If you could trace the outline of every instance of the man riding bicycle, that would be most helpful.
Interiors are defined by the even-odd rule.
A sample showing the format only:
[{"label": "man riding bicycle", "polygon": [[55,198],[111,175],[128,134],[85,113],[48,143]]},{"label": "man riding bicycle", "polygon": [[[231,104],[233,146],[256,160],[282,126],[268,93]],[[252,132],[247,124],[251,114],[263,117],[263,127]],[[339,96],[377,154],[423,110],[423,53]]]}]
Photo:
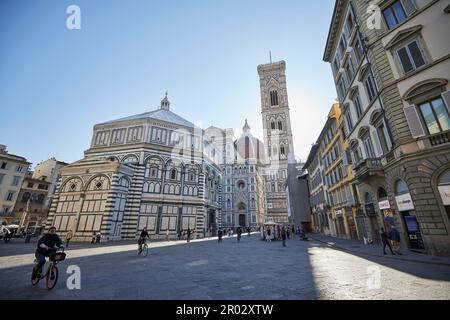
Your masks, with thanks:
[{"label": "man riding bicycle", "polygon": [[50,227],[47,232],[47,233],[42,236],[38,241],[35,256],[38,262],[38,263],[33,270],[33,280],[37,276],[37,272],[39,272],[46,262],[45,257],[50,257],[56,253],[56,248],[64,248],[61,240],[56,233],[56,227]]},{"label": "man riding bicycle", "polygon": [[145,242],[146,238],[150,239],[148,232],[146,227],[144,227],[142,231],[138,240],[138,247],[139,245],[138,251],[141,252],[142,250],[142,246]]}]

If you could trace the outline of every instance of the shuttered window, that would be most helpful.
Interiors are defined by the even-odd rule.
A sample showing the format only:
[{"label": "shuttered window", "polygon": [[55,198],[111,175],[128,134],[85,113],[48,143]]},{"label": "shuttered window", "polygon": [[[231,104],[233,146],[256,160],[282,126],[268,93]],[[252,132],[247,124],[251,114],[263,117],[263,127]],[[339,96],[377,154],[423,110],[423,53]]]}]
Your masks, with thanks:
[{"label": "shuttered window", "polygon": [[416,39],[410,43],[402,47],[397,50],[397,54],[401,65],[405,74],[406,74],[426,64],[426,62],[422,50],[420,49],[418,41]]},{"label": "shuttered window", "polygon": [[450,120],[449,113],[445,106],[442,98],[439,98],[420,105],[419,108],[425,124],[430,135],[431,134],[438,133],[442,131],[450,130]]},{"label": "shuttered window", "polygon": [[413,138],[416,138],[421,137],[425,135],[425,132],[418,114],[415,105],[409,105],[411,106],[404,107],[404,111],[411,134]]}]

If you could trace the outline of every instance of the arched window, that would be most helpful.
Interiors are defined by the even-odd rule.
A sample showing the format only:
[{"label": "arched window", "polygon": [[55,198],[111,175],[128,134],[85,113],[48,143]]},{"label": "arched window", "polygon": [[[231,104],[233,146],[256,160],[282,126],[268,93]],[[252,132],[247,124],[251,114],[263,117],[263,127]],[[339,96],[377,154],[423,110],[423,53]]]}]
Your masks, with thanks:
[{"label": "arched window", "polygon": [[275,183],[272,183],[271,187],[271,191],[274,192],[275,192]]},{"label": "arched window", "polygon": [[378,198],[379,200],[384,199],[386,199],[388,197],[387,193],[385,189],[380,187],[379,189],[378,187]]},{"label": "arched window", "polygon": [[278,155],[278,149],[276,145],[275,144],[272,148],[272,157],[277,157]]},{"label": "arched window", "polygon": [[439,181],[439,185],[450,185],[450,170],[447,171],[440,176]]},{"label": "arched window", "polygon": [[270,91],[270,105],[273,106],[277,106],[278,104],[278,97],[277,90],[274,90]]},{"label": "arched window", "polygon": [[281,130],[279,131],[283,130],[282,122],[279,120],[278,123],[278,130]]},{"label": "arched window", "polygon": [[405,181],[401,180],[398,180],[395,184],[395,194],[396,196],[404,194],[409,193],[409,189]]},{"label": "arched window", "polygon": [[227,208],[231,208],[231,200],[229,199],[227,199]]},{"label": "arched window", "polygon": [[275,130],[276,129],[275,126],[275,122],[273,121],[271,121],[271,130]]},{"label": "arched window", "polygon": [[282,144],[282,146],[280,146],[280,154],[283,156],[285,156],[285,148]]},{"label": "arched window", "polygon": [[238,210],[242,210],[240,211],[245,210],[246,210],[246,207],[244,203],[242,202],[240,202],[238,206]]},{"label": "arched window", "polygon": [[170,179],[171,179],[175,180],[176,178],[177,173],[176,169],[171,169],[170,174]]}]

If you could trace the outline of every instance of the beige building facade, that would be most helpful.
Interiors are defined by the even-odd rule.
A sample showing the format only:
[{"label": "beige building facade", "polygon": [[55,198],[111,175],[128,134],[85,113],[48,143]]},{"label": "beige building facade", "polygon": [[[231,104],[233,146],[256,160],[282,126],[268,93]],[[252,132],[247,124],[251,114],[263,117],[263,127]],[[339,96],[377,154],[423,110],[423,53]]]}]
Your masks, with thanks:
[{"label": "beige building facade", "polygon": [[14,207],[19,196],[19,193],[24,179],[30,165],[30,163],[23,157],[7,153],[6,146],[0,144],[0,222],[4,221],[9,224],[16,221],[13,215]]},{"label": "beige building facade", "polygon": [[378,243],[381,228],[389,229],[392,225],[402,232],[402,247],[437,255],[450,255],[450,221],[447,194],[450,172],[450,91],[450,44],[444,31],[450,29],[449,0],[398,0],[365,2],[337,0],[334,11],[323,60],[330,62],[344,116],[351,158],[357,182],[359,198],[363,206],[369,237]]}]

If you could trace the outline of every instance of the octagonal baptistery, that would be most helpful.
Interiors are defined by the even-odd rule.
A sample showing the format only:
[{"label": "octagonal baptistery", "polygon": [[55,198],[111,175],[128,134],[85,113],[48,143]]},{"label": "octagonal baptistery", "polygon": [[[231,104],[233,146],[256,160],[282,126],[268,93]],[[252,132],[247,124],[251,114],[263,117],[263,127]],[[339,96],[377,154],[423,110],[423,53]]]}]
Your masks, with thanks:
[{"label": "octagonal baptistery", "polygon": [[61,170],[61,176],[45,227],[54,226],[63,238],[71,229],[75,241],[90,241],[94,234],[101,233],[101,240],[135,239],[145,226],[153,239],[165,238],[168,230],[169,238],[177,238],[178,233],[190,229],[192,238],[203,237],[210,226],[215,225],[220,214],[219,189],[221,178],[220,168],[203,151],[203,130],[170,110],[170,103],[166,95],[156,110],[95,125],[90,148],[84,152],[84,158],[69,165]]}]

